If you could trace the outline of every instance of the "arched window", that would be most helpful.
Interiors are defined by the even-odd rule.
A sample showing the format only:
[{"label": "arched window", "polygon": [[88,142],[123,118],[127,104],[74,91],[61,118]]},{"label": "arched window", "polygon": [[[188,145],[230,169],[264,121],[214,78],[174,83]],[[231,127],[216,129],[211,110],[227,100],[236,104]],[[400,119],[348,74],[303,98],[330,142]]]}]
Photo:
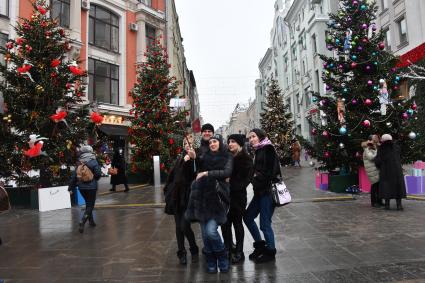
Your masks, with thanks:
[{"label": "arched window", "polygon": [[91,5],[90,9],[89,24],[89,44],[93,45],[100,48],[115,52],[119,52],[119,17],[108,10],[99,6],[95,5]]}]

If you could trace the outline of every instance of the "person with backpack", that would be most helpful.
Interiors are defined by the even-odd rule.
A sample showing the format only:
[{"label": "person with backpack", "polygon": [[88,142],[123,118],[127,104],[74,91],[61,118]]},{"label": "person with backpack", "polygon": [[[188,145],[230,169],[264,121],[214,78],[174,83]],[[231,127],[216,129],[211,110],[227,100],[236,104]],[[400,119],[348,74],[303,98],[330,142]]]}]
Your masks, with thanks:
[{"label": "person with backpack", "polygon": [[81,220],[79,224],[79,232],[83,234],[85,224],[88,220],[91,227],[95,227],[96,225],[93,216],[93,210],[95,205],[96,197],[98,186],[98,181],[102,175],[101,168],[98,162],[91,146],[87,145],[82,145],[79,151],[79,155],[78,162],[76,170],[72,173],[68,190],[72,192],[77,186],[80,192],[84,199],[86,204],[86,208]]},{"label": "person with backpack", "polygon": [[[255,263],[261,263],[273,261],[276,253],[274,233],[272,227],[272,218],[275,206],[273,202],[271,191],[272,183],[277,181],[280,174],[280,166],[278,157],[275,149],[263,130],[256,128],[249,133],[249,139],[251,146],[255,148],[254,169],[254,173],[252,181],[254,196],[249,205],[244,216],[244,221],[255,242],[253,244],[254,248],[254,252],[249,255],[249,259],[255,261]],[[255,220],[255,219],[260,214],[260,229],[263,233],[265,240],[262,240],[261,235]]]}]

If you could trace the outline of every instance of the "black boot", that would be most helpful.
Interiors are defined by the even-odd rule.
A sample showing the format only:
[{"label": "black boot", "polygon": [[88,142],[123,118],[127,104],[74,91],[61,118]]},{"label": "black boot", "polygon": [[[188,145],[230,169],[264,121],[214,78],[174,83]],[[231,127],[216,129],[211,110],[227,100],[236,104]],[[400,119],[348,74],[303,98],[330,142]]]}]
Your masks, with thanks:
[{"label": "black boot", "polygon": [[79,224],[79,232],[82,233],[84,232],[84,228],[85,224],[87,221],[89,217],[86,213],[85,213],[82,218]]},{"label": "black boot", "polygon": [[253,245],[254,249],[253,253],[250,254],[249,257],[250,260],[255,260],[262,252],[265,248],[266,243],[264,243],[266,242],[262,240],[260,241],[254,242]]},{"label": "black boot", "polygon": [[186,250],[180,250],[177,252],[177,256],[179,259],[179,261],[181,265],[186,265],[187,263],[187,261]]},{"label": "black boot", "polygon": [[192,263],[198,262],[199,260],[199,248],[196,246],[190,248],[191,258]]},{"label": "black boot", "polygon": [[385,210],[390,210],[390,200],[389,199],[385,199]]},{"label": "black boot", "polygon": [[88,220],[89,221],[89,225],[92,227],[96,227],[97,225],[94,220],[93,215],[91,215]]},{"label": "black boot", "polygon": [[402,205],[401,199],[396,199],[397,210],[403,210],[403,206]]},{"label": "black boot", "polygon": [[129,188],[127,184],[125,184],[125,188],[124,192],[128,192],[129,190]]},{"label": "black boot", "polygon": [[271,249],[265,248],[261,254],[257,256],[256,260],[255,258],[255,263],[264,263],[268,262],[273,261],[275,260],[276,250],[277,249]]},{"label": "black boot", "polygon": [[245,257],[243,252],[237,251],[236,253],[232,255],[231,263],[232,262],[234,264],[240,263],[244,261]]}]

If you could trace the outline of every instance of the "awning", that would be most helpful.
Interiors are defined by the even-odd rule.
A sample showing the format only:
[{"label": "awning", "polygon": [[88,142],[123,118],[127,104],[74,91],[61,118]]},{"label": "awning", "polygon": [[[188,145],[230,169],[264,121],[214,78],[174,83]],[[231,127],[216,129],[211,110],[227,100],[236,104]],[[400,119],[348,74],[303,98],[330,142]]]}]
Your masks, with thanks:
[{"label": "awning", "polygon": [[100,130],[109,136],[128,136],[128,127],[124,126],[114,125],[103,124],[99,126],[99,128]]},{"label": "awning", "polygon": [[422,59],[425,58],[425,43],[424,43],[404,54],[400,56],[400,60],[396,67],[399,68],[403,68],[415,63],[416,63]]}]

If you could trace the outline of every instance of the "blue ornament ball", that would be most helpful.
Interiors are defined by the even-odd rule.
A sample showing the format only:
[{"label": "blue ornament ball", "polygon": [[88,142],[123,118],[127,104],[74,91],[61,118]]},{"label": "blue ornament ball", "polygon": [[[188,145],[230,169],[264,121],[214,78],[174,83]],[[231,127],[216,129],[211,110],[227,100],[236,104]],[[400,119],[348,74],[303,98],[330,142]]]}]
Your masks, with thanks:
[{"label": "blue ornament ball", "polygon": [[343,135],[347,134],[347,129],[345,127],[341,127],[339,130],[339,132],[342,136]]},{"label": "blue ornament ball", "polygon": [[364,4],[360,6],[360,8],[362,11],[366,10],[367,6],[366,8],[366,4],[365,6]]},{"label": "blue ornament ball", "polygon": [[353,55],[351,56],[352,60],[356,60],[357,58],[357,56],[355,55]]},{"label": "blue ornament ball", "polygon": [[411,109],[409,109],[406,111],[409,116],[412,116],[414,113],[415,112]]},{"label": "blue ornament ball", "polygon": [[400,81],[400,77],[398,76],[396,76],[395,80],[398,81]]}]

